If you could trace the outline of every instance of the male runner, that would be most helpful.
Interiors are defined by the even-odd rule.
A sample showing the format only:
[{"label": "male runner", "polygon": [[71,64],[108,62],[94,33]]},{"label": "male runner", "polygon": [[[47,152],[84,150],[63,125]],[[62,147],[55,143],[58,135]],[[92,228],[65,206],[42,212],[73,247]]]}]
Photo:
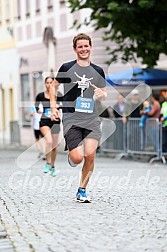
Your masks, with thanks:
[{"label": "male runner", "polygon": [[53,85],[50,89],[51,111],[51,119],[56,120],[59,116],[55,99],[55,91],[60,83],[64,85],[63,108],[63,128],[66,145],[65,149],[69,151],[68,158],[70,166],[75,166],[83,161],[82,173],[79,187],[76,196],[77,202],[86,203],[90,202],[86,193],[86,188],[94,168],[94,161],[100,138],[101,138],[100,121],[97,111],[94,105],[94,95],[101,100],[106,98],[106,85],[104,72],[102,68],[94,64],[90,60],[90,55],[92,47],[92,43],[91,39],[87,34],[79,33],[73,40],[73,48],[76,55],[76,60],[65,63],[59,69],[56,79],[53,83]]}]

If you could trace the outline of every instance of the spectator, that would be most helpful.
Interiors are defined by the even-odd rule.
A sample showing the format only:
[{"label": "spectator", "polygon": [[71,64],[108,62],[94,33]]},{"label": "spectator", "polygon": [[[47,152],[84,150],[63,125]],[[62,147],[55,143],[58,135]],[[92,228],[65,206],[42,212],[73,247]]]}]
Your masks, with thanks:
[{"label": "spectator", "polygon": [[146,121],[148,117],[148,115],[147,114],[143,114],[142,115],[143,111],[148,112],[151,110],[150,102],[147,100],[143,102],[143,107],[141,111],[139,112],[142,114],[140,119],[139,126],[141,128],[140,135],[141,133],[140,141],[141,139],[140,147],[141,145],[141,150],[144,150],[145,149],[147,140],[145,139],[147,139],[146,134]]},{"label": "spectator", "polygon": [[158,150],[158,139],[159,129],[157,124],[159,120],[160,116],[160,111],[161,109],[160,104],[158,100],[159,99],[159,95],[157,93],[153,92],[151,98],[151,110],[148,112],[147,112],[143,110],[140,111],[141,115],[148,115],[151,119],[155,119],[154,120],[150,120],[148,126],[150,127],[150,131],[149,132],[151,133],[150,136],[152,142],[151,143],[153,152]]},{"label": "spectator", "polygon": [[113,110],[113,114],[115,118],[119,118],[122,117],[122,116],[124,112],[126,103],[124,102],[124,98],[120,93],[117,97],[117,103],[114,105]]},{"label": "spectator", "polygon": [[[34,135],[36,143],[36,147],[38,152],[38,158],[41,158],[43,156],[44,156],[45,151],[45,147],[43,142],[39,140],[43,137],[39,127],[39,123],[41,119],[42,113],[39,112],[39,114],[36,110],[35,106],[33,105],[31,108],[30,114],[33,119],[33,125]],[[43,157],[44,160],[46,158],[44,157]]]},{"label": "spectator", "polygon": [[122,116],[123,116],[122,119],[124,123],[126,123],[128,118],[130,117],[131,118],[140,118],[141,100],[140,102],[139,95],[139,91],[135,89],[133,90],[132,90],[131,94],[132,94],[130,102],[127,102],[123,113]]},{"label": "spectator", "polygon": [[108,109],[109,108],[107,108],[103,105],[102,101],[101,101],[97,99],[95,99],[95,106],[98,112],[99,117],[102,118],[100,117],[105,118],[109,118],[110,116]]},{"label": "spectator", "polygon": [[[141,119],[140,117],[139,127],[144,127],[147,119],[148,117],[148,115],[146,114],[142,114]],[[144,110],[146,113],[150,111],[151,109],[151,108],[150,104],[148,100],[147,100],[143,102],[143,107],[142,112]]]},{"label": "spectator", "polygon": [[125,133],[124,130],[125,128],[123,124],[122,119],[121,119],[125,110],[126,104],[124,101],[124,98],[120,93],[117,97],[117,101],[114,105],[113,108],[113,114],[116,119],[114,121],[116,126],[116,130],[112,136],[108,138],[108,145],[113,142],[113,148],[117,150],[118,149],[122,149],[124,148],[123,143],[124,142],[123,139],[124,139],[126,134],[123,133]]},{"label": "spectator", "polygon": [[140,111],[141,116],[142,115],[144,114],[150,116],[152,118],[158,118],[159,120],[160,116],[160,109],[161,111],[159,100],[158,102],[159,96],[157,93],[152,93],[151,100],[151,110],[148,112],[147,112],[143,110]]},{"label": "spectator", "polygon": [[163,152],[167,152],[167,91],[165,91],[164,96],[165,99],[163,103],[162,102],[161,113],[161,119],[160,119],[163,125],[162,130],[162,150]]}]

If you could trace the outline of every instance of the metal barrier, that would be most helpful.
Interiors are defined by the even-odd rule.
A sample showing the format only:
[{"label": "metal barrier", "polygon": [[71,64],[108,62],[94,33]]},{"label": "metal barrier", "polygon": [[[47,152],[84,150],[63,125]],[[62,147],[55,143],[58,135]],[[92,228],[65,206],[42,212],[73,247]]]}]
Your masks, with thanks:
[{"label": "metal barrier", "polygon": [[115,124],[116,128],[114,132],[104,141],[102,141],[101,147],[100,147],[102,151],[111,152],[125,153],[126,151],[126,138],[125,140],[126,134],[126,124],[124,124],[123,125],[122,120],[117,119],[115,120],[106,118],[108,119],[106,119],[102,118],[102,139],[105,139],[108,134],[110,126],[111,128],[112,126],[111,122]]},{"label": "metal barrier", "polygon": [[18,121],[10,121],[10,140],[11,144],[20,144],[20,130],[19,126]]},{"label": "metal barrier", "polygon": [[[155,160],[161,160],[166,163],[164,156],[165,153],[162,152],[162,125],[157,118],[148,118],[145,125],[142,127],[139,126],[140,118],[130,118],[125,125],[120,117],[119,119],[111,118],[107,120],[109,125],[111,119],[115,123],[116,129],[114,133],[109,137],[106,140],[101,146],[101,152],[111,152],[118,153],[120,158],[126,155],[140,154],[141,155],[151,155],[150,164]],[[106,122],[104,123],[102,118],[102,138],[106,131],[108,126]]]},{"label": "metal barrier", "polygon": [[130,153],[139,153],[152,154],[156,155],[160,148],[160,138],[159,134],[160,128],[160,124],[158,119],[148,119],[143,127],[139,127],[139,125],[140,119],[129,119],[127,123],[127,152]]}]

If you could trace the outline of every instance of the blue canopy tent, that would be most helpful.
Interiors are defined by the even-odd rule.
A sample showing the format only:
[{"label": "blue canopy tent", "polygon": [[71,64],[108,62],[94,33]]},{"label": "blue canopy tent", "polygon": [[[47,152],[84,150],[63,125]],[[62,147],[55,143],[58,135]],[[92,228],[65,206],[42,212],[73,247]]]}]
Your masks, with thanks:
[{"label": "blue canopy tent", "polygon": [[108,76],[106,76],[106,80],[108,85],[117,86],[121,86],[126,84],[126,86],[129,85],[134,85],[140,82],[143,82],[151,86],[163,86],[167,85],[167,71],[163,70],[155,69],[148,69],[136,68],[132,70],[123,71],[112,74]]}]

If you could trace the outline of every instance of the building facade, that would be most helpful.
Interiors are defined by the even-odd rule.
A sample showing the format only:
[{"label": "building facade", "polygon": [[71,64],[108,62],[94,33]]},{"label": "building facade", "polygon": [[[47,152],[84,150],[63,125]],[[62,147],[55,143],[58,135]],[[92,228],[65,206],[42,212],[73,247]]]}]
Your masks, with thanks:
[{"label": "building facade", "polygon": [[18,115],[18,92],[17,92],[19,84],[19,79],[18,66],[19,62],[16,47],[16,42],[14,34],[14,18],[15,8],[14,1],[6,0],[7,1],[0,0],[0,144],[9,144],[11,136],[11,126],[13,122],[17,122],[19,118]]},{"label": "building facade", "polygon": [[[0,36],[0,100],[1,104],[0,109],[0,129],[1,143],[10,142],[11,134],[11,122],[15,121],[18,122],[20,133],[20,141],[22,145],[30,145],[33,141],[33,133],[31,125],[30,109],[34,102],[36,94],[44,90],[44,78],[51,73],[55,72],[55,74],[63,62],[73,60],[75,57],[72,46],[72,40],[75,35],[80,32],[86,32],[92,37],[93,47],[91,59],[95,63],[100,65],[104,70],[109,75],[108,66],[105,62],[109,59],[109,55],[107,55],[106,46],[114,46],[113,42],[104,42],[102,38],[103,36],[103,30],[95,32],[91,26],[83,26],[78,30],[72,28],[75,19],[82,23],[85,18],[85,12],[84,10],[73,13],[71,13],[68,4],[66,0],[5,0],[7,1],[0,0],[0,31],[3,36]],[[141,66],[139,61],[133,67]],[[163,61],[166,62],[166,57],[162,56]],[[86,16],[88,16],[89,12],[86,12]],[[166,66],[164,62],[163,70]],[[159,65],[161,68],[161,60]]]},{"label": "building facade", "polygon": [[[85,17],[85,12],[81,11],[71,14],[67,1],[57,0],[58,1],[50,0],[17,0],[15,20],[15,32],[17,52],[19,59],[19,82],[20,84],[18,89],[19,101],[18,111],[19,115],[19,122],[21,133],[21,139],[26,135],[27,136],[31,125],[30,112],[30,108],[34,102],[36,94],[44,90],[44,78],[52,72],[56,72],[63,62],[74,59],[75,55],[72,46],[72,38],[79,32],[86,32],[92,37],[94,49],[92,52],[92,60],[106,69],[107,67],[104,61],[107,60],[107,53],[105,50],[105,45],[102,41],[102,32],[94,32],[92,27],[83,27],[79,30],[72,28],[73,23],[75,19],[82,21]],[[24,137],[22,144],[26,141]]]}]

